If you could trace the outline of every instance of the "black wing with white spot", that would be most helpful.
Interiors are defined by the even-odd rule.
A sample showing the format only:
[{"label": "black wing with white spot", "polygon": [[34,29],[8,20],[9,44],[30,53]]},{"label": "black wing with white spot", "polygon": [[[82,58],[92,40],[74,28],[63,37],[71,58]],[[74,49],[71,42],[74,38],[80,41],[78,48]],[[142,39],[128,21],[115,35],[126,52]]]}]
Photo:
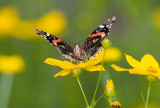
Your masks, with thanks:
[{"label": "black wing with white spot", "polygon": [[83,46],[85,51],[88,58],[89,59],[95,56],[103,50],[103,48],[101,44],[101,43],[108,35],[110,31],[110,29],[112,25],[116,20],[116,17],[115,16],[111,18],[106,21],[102,24],[96,29],[94,30],[84,43],[84,44],[81,45]]},{"label": "black wing with white spot", "polygon": [[57,37],[43,31],[36,29],[35,28],[35,32],[43,37],[50,43],[56,46],[56,47],[61,54],[65,57],[71,60],[71,61],[76,59],[75,55],[73,53],[73,48],[65,42]]}]

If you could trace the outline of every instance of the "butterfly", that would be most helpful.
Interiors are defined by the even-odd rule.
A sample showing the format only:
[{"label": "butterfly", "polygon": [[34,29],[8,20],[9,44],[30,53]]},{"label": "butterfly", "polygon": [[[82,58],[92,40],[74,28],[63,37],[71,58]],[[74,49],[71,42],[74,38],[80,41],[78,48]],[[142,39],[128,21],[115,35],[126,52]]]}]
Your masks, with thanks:
[{"label": "butterfly", "polygon": [[35,29],[35,32],[43,37],[50,43],[54,45],[63,56],[71,60],[72,61],[79,62],[83,62],[87,59],[88,60],[94,57],[102,51],[103,49],[101,42],[109,35],[110,29],[112,25],[116,20],[116,19],[115,15],[114,17],[110,18],[102,24],[96,29],[95,29],[82,45],[78,44],[75,44],[74,47],[71,46],[64,41],[57,37],[53,35],[37,29]]}]

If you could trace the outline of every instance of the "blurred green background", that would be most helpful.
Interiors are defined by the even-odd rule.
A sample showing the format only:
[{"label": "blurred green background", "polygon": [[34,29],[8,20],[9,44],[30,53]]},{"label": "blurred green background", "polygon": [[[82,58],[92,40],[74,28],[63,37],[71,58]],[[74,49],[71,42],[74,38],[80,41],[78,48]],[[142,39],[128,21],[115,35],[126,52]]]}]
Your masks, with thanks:
[{"label": "blurred green background", "polygon": [[[159,0],[91,0],[34,0],[1,0],[0,5],[0,54],[8,56],[17,54],[23,58],[25,65],[21,73],[14,74],[13,82],[9,101],[8,108],[85,108],[86,105],[79,87],[75,78],[70,75],[63,77],[54,78],[53,75],[62,70],[58,67],[54,67],[44,63],[45,58],[54,58],[62,60],[67,60],[60,55],[55,47],[50,45],[47,41],[34,33],[34,29],[37,28],[53,34],[72,45],[76,43],[82,43],[90,34],[96,28],[104,21],[113,16],[117,17],[116,23],[114,24],[108,37],[112,43],[112,46],[117,47],[122,51],[122,60],[116,61],[105,62],[105,68],[107,71],[102,73],[101,81],[96,98],[103,94],[104,92],[107,79],[112,78],[115,85],[117,99],[121,102],[123,108],[142,108],[143,102],[141,97],[141,93],[146,96],[148,84],[144,76],[132,75],[127,72],[117,72],[109,66],[113,63],[126,68],[130,68],[124,57],[123,53],[129,54],[138,60],[144,55],[148,53],[154,56],[156,60],[160,62],[160,8],[160,4]],[[100,72],[85,72],[80,75],[80,79],[89,102],[90,103],[95,89],[99,73]],[[150,108],[160,108],[159,99],[160,101],[160,81],[156,80],[152,85],[149,103],[156,106]],[[97,103],[96,108],[105,108],[109,107],[108,102],[104,99],[103,99]],[[4,8],[10,9],[6,12],[12,15],[7,15],[3,13]],[[2,81],[2,78],[4,73],[0,74]],[[1,96],[1,99],[6,98]],[[9,26],[5,25],[9,24]]]}]

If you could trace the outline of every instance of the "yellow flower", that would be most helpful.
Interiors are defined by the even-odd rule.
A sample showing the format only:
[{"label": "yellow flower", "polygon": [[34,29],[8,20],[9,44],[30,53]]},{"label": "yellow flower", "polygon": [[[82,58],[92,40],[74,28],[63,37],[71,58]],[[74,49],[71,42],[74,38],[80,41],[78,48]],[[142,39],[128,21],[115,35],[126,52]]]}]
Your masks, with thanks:
[{"label": "yellow flower", "polygon": [[14,29],[19,21],[19,17],[15,9],[10,7],[5,7],[7,8],[2,8],[0,11],[0,36],[8,35],[13,34],[11,33],[15,30]]},{"label": "yellow flower", "polygon": [[130,74],[134,74],[145,75],[151,75],[160,79],[160,70],[158,62],[156,61],[152,55],[148,54],[147,54],[142,57],[140,62],[136,60],[133,58],[132,57],[132,56],[125,54],[125,55],[127,62],[134,68],[128,69],[122,68],[117,66],[113,64],[111,66],[117,71],[129,71]]},{"label": "yellow flower", "polygon": [[111,108],[121,108],[121,105],[119,101],[116,101],[111,103]]},{"label": "yellow flower", "polygon": [[44,38],[42,38],[36,34],[34,30],[36,27],[36,22],[34,21],[30,21],[32,20],[28,21],[30,20],[26,21],[28,20],[23,20],[19,21],[19,23],[17,25],[17,26],[12,34],[13,37],[25,40],[40,40]]},{"label": "yellow flower", "polygon": [[[61,71],[54,75],[54,77],[61,76],[65,76],[72,72],[77,72],[81,69],[84,69],[90,71],[100,71],[101,69],[101,65],[95,65],[102,61],[103,53],[101,53],[99,54],[95,57],[87,62],[83,63],[75,64],[73,64],[67,61],[62,61],[55,59],[51,58],[47,58],[45,61],[45,63],[56,66],[58,66],[63,69],[65,69]],[[106,71],[105,70],[103,66],[102,71]]]},{"label": "yellow flower", "polygon": [[19,24],[18,22],[17,26],[14,31],[12,36],[16,38],[18,38],[26,40],[30,40],[37,39],[35,40],[40,39],[42,38],[38,38],[40,37],[36,35],[34,31],[35,26],[35,22],[31,21],[21,21],[23,20],[19,21]]},{"label": "yellow flower", "polygon": [[0,55],[0,72],[5,73],[3,74],[7,74],[18,73],[22,71],[22,69],[24,69],[25,64],[23,58],[21,56],[15,55],[10,56]]},{"label": "yellow flower", "polygon": [[113,81],[111,80],[107,80],[106,88],[106,92],[105,93],[107,97],[111,98],[115,95],[115,91]]},{"label": "yellow flower", "polygon": [[104,60],[107,61],[111,62],[112,61],[119,61],[121,58],[122,54],[119,48],[115,47],[110,47],[106,49],[106,52]]},{"label": "yellow flower", "polygon": [[26,40],[38,40],[43,39],[35,33],[34,29],[37,28],[41,30],[45,31],[51,34],[55,34],[54,35],[59,33],[63,31],[66,26],[66,22],[67,22],[65,17],[63,13],[59,11],[52,11],[48,13],[38,20],[37,21],[29,20],[21,20],[18,22],[16,27],[15,28],[13,33],[12,34],[14,37]]},{"label": "yellow flower", "polygon": [[48,32],[48,33],[56,35],[62,32],[66,26],[67,23],[66,18],[63,12],[59,11],[51,11],[49,12],[40,19],[38,20],[36,24],[38,29]]}]

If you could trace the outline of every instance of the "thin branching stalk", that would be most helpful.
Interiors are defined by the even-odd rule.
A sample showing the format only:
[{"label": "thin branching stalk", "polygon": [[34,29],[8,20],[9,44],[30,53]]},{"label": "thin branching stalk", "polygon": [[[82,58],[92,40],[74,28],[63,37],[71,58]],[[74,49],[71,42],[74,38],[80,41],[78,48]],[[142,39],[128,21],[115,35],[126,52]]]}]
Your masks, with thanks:
[{"label": "thin branching stalk", "polygon": [[99,84],[102,72],[102,71],[104,60],[106,49],[105,47],[104,49],[104,53],[101,67],[101,70],[99,74],[97,85],[92,99],[91,106],[90,104],[91,108],[92,108],[92,107],[94,103],[95,98]]},{"label": "thin branching stalk", "polygon": [[86,97],[81,84],[79,78],[77,76],[77,80],[82,93],[84,98],[87,105],[88,108],[89,106],[89,105]]}]

